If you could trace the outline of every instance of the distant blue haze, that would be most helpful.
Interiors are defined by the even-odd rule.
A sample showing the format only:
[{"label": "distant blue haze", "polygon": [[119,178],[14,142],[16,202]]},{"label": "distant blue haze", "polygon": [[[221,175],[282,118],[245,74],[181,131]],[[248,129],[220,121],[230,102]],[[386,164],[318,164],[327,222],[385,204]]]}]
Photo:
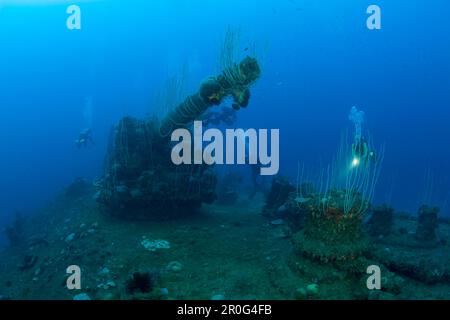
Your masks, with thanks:
[{"label": "distant blue haze", "polygon": [[[177,0],[80,2],[82,13],[82,31],[69,31],[66,27],[66,8],[70,3],[39,5],[17,5],[21,0],[0,0],[0,226],[7,222],[14,211],[32,212],[52,199],[61,188],[80,176],[91,179],[101,175],[109,128],[124,115],[143,116],[150,111],[153,98],[165,79],[187,62],[190,66],[191,88],[195,88],[202,79],[216,71],[219,46],[228,25],[240,27],[244,38],[254,39],[261,49],[268,42],[262,77],[253,90],[250,108],[240,112],[238,126],[258,128],[281,128],[281,173],[295,179],[298,161],[314,170],[330,162],[338,147],[341,133],[352,129],[348,114],[353,104],[366,112],[365,129],[369,129],[376,143],[386,145],[386,155],[375,202],[390,201],[398,209],[416,211],[424,191],[426,169],[430,167],[435,179],[433,189],[434,201],[443,207],[450,188],[450,20],[448,16],[450,2],[446,0],[370,0],[244,0]],[[92,127],[96,144],[80,150],[73,145],[78,132],[90,124],[83,114],[86,97],[92,97]],[[366,7],[377,3],[382,9],[382,31],[369,31],[366,27]],[[443,214],[450,214],[446,206]]]}]

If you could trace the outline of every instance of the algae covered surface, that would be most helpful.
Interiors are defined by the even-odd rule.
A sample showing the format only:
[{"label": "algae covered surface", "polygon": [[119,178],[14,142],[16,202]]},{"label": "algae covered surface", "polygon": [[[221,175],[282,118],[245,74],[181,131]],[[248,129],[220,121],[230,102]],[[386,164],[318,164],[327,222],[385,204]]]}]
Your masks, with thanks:
[{"label": "algae covered surface", "polygon": [[[268,219],[260,214],[264,202],[261,196],[251,202],[245,199],[235,206],[206,205],[197,215],[170,221],[154,221],[140,222],[112,219],[102,213],[90,195],[77,198],[61,197],[24,222],[24,238],[28,240],[18,246],[2,250],[1,255],[0,293],[13,299],[72,299],[81,293],[86,294],[92,299],[209,299],[216,297],[227,299],[450,299],[449,265],[450,249],[447,243],[434,248],[416,248],[402,238],[412,235],[416,228],[415,219],[399,215],[395,217],[392,235],[378,240],[373,245],[370,256],[390,270],[390,278],[382,282],[387,289],[369,292],[366,287],[364,271],[353,277],[328,263],[312,260],[296,255],[293,238],[284,222]],[[135,272],[150,273],[151,281],[147,292],[137,294],[129,291],[130,280]],[[69,265],[77,265],[81,268],[82,290],[67,290],[66,283],[68,276],[66,270]],[[164,240],[167,244],[150,250],[144,246],[145,241]],[[450,230],[449,223],[441,223],[438,232],[444,239]]]},{"label": "algae covered surface", "polygon": [[76,5],[64,0],[0,0],[0,300],[450,300],[450,93],[450,44],[447,40],[449,0],[375,1],[371,5],[352,0],[262,0],[81,1]]}]

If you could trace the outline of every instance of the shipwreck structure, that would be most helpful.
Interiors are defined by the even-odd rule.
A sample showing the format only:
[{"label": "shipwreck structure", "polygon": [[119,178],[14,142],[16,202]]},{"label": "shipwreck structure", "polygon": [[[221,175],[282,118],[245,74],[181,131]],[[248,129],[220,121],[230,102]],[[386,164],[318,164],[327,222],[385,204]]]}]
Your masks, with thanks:
[{"label": "shipwreck structure", "polygon": [[230,96],[233,100],[233,108],[237,110],[248,106],[250,95],[250,88],[260,76],[261,71],[257,60],[248,56],[239,63],[229,65],[220,75],[209,78],[202,83],[198,92],[187,97],[184,101],[174,108],[161,120],[156,118],[148,119],[123,118],[116,127],[106,160],[104,176],[95,183],[97,189],[96,198],[108,214],[128,219],[169,219],[176,216],[183,216],[194,212],[204,203],[212,203],[215,199],[216,176],[211,166],[205,165],[174,165],[171,160],[171,144],[170,136],[173,130],[180,128],[190,128],[195,120],[200,119],[209,108],[219,105]]}]

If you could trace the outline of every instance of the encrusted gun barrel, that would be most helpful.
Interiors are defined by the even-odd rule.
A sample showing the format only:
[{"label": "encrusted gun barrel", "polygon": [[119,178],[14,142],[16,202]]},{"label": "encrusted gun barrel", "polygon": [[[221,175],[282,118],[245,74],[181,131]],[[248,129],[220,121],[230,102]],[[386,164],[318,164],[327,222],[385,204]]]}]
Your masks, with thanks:
[{"label": "encrusted gun barrel", "polygon": [[113,142],[106,159],[105,175],[96,182],[97,191],[96,198],[107,213],[123,218],[132,219],[168,219],[178,216],[185,216],[195,212],[204,203],[212,203],[216,197],[216,175],[212,168],[206,164],[177,166],[172,162],[170,157],[171,145],[167,138],[175,128],[188,127],[190,122],[201,116],[210,106],[220,104],[226,96],[233,96],[235,108],[246,107],[250,96],[249,87],[260,77],[260,67],[255,59],[247,57],[240,64],[236,64],[227,68],[217,77],[210,78],[202,84],[198,93],[190,96],[167,116],[161,123],[155,119],[142,120],[126,117],[120,121],[115,131]]},{"label": "encrusted gun barrel", "polygon": [[210,107],[216,105],[220,105],[224,98],[230,96],[234,99],[233,108],[237,109],[247,107],[250,97],[250,92],[249,87],[260,77],[261,71],[258,63],[256,59],[248,56],[238,64],[235,64],[225,69],[220,76],[208,78],[201,86],[200,90],[195,94],[190,96],[163,119],[160,128],[160,133],[164,136],[168,136],[174,129],[187,126],[203,114]]}]

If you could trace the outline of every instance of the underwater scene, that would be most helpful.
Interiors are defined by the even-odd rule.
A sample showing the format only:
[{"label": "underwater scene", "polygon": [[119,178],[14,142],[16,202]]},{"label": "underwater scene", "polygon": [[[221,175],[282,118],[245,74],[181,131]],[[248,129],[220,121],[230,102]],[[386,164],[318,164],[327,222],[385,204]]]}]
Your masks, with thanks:
[{"label": "underwater scene", "polygon": [[150,0],[0,0],[0,300],[450,300],[450,21],[448,0]]}]

